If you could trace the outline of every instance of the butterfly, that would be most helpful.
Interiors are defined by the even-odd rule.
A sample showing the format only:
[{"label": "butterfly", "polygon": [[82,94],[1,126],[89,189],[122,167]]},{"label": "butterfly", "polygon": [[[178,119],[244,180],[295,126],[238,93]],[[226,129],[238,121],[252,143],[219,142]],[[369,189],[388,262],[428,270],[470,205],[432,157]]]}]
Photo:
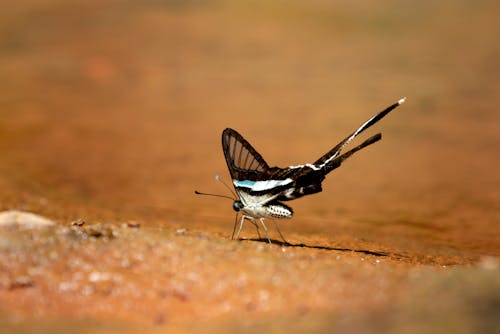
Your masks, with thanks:
[{"label": "butterfly", "polygon": [[[282,203],[308,195],[322,192],[322,183],[328,173],[341,166],[344,161],[358,151],[380,140],[381,134],[377,133],[366,140],[359,145],[344,153],[341,152],[354,138],[379,121],[395,108],[405,102],[406,98],[402,98],[366,121],[361,126],[313,163],[291,166],[285,168],[271,167],[250,143],[234,129],[226,128],[222,133],[222,148],[237,197],[233,203],[233,209],[237,212],[233,230],[232,239],[234,239],[236,228],[239,224],[236,236],[238,240],[245,220],[254,224],[260,237],[258,222],[262,226],[266,234],[267,241],[271,243],[267,228],[264,222],[265,219],[273,219],[277,230],[284,242],[287,243],[274,219],[292,218],[293,214],[292,208]],[[241,217],[238,225],[238,213]]]}]

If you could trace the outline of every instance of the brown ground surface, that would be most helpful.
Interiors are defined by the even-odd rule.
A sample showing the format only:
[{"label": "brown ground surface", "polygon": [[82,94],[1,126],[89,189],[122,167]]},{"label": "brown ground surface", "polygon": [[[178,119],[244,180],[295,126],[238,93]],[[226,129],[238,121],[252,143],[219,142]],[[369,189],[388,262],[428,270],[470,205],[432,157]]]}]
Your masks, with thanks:
[{"label": "brown ground surface", "polygon": [[[499,268],[500,177],[499,132],[500,75],[499,8],[498,1],[471,1],[404,3],[397,1],[380,2],[267,1],[97,1],[28,0],[3,3],[0,16],[0,208],[33,211],[59,222],[56,228],[39,231],[12,228],[0,230],[0,332],[90,332],[195,331],[354,332],[487,332],[499,326],[500,295]],[[405,95],[409,101],[375,127],[385,139],[352,158],[326,179],[322,193],[292,202],[296,217],[279,223],[292,247],[257,240],[254,228],[246,225],[241,242],[229,240],[234,217],[229,200],[194,196],[193,189],[225,194],[226,190],[212,178],[217,173],[228,179],[219,136],[225,126],[239,130],[272,165],[283,166],[313,161],[376,112]],[[77,220],[87,222],[82,228],[70,224]]]}]

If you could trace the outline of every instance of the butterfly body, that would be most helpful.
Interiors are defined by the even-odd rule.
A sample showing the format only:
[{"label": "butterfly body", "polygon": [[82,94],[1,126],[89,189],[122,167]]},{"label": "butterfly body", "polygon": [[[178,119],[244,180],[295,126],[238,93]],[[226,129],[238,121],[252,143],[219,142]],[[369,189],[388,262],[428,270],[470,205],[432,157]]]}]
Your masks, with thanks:
[{"label": "butterfly body", "polygon": [[274,202],[268,203],[263,205],[258,203],[248,204],[244,204],[240,201],[235,201],[233,205],[233,209],[238,212],[240,212],[249,219],[272,218],[291,218],[293,215],[293,210],[289,207],[283,204],[278,202]]},{"label": "butterfly body", "polygon": [[[270,167],[258,152],[236,131],[227,127],[222,134],[222,147],[231,176],[233,185],[239,198],[233,204],[234,210],[242,214],[240,225],[237,236],[239,236],[244,220],[248,220],[252,222],[258,227],[255,221],[259,221],[265,230],[268,241],[270,242],[264,222],[265,218],[291,218],[294,210],[279,201],[288,201],[322,191],[322,183],[328,173],[340,166],[342,162],[356,152],[376,142],[382,138],[380,133],[369,138],[359,145],[341,155],[342,149],[359,134],[377,122],[391,111],[404,102],[406,99],[401,99],[365,122],[358,129],[313,163],[291,166],[283,168],[277,167]],[[236,228],[236,223],[233,234]]]}]

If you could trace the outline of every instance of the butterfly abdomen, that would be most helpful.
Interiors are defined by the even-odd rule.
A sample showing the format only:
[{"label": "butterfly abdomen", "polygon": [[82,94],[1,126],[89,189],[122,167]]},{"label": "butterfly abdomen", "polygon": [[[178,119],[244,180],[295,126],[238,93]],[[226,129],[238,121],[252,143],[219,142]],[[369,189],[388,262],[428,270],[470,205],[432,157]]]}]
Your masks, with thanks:
[{"label": "butterfly abdomen", "polygon": [[273,203],[275,204],[270,204],[265,206],[266,215],[270,218],[291,218],[293,215],[293,210],[289,207],[285,205],[277,203]]},{"label": "butterfly abdomen", "polygon": [[250,218],[256,219],[261,218],[291,218],[293,215],[293,210],[289,207],[281,203],[275,201],[270,203],[262,205],[256,204],[245,205],[241,208],[240,212],[244,215]]}]

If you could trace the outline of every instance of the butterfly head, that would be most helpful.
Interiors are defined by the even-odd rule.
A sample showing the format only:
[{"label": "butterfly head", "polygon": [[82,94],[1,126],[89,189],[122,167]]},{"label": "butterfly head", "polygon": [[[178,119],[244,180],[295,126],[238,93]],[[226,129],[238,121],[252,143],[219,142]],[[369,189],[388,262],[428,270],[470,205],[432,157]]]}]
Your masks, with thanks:
[{"label": "butterfly head", "polygon": [[243,203],[239,200],[235,200],[233,203],[233,210],[237,212],[239,212],[242,208],[243,210],[244,206]]}]

